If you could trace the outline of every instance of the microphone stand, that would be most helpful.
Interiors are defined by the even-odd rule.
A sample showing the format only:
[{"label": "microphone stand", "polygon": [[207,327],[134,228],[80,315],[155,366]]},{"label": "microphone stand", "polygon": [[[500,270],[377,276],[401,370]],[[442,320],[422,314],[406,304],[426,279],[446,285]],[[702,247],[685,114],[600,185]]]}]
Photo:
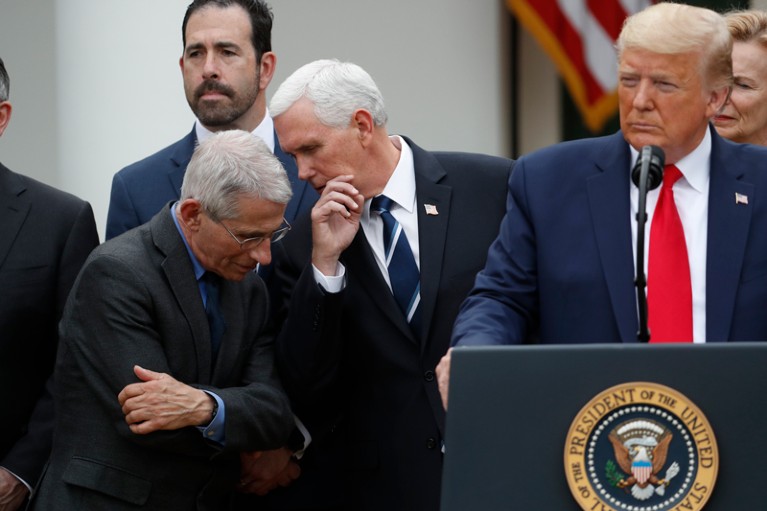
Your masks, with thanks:
[{"label": "microphone stand", "polygon": [[639,342],[646,343],[650,341],[650,333],[648,325],[647,299],[646,294],[647,281],[644,269],[645,228],[647,219],[646,206],[647,192],[658,187],[662,181],[663,165],[665,156],[661,148],[647,145],[642,148],[637,164],[640,166],[638,174],[636,167],[632,170],[632,179],[639,189],[637,215],[636,213],[637,229],[636,274],[635,280],[638,310],[639,329],[637,335]]},{"label": "microphone stand", "polygon": [[641,158],[642,162],[639,177],[639,181],[638,210],[636,215],[637,227],[636,274],[635,282],[637,298],[639,321],[639,329],[637,335],[639,342],[648,343],[650,338],[650,334],[648,326],[646,289],[647,283],[644,266],[645,227],[647,219],[646,207],[647,185],[647,180],[649,169],[649,158]]}]

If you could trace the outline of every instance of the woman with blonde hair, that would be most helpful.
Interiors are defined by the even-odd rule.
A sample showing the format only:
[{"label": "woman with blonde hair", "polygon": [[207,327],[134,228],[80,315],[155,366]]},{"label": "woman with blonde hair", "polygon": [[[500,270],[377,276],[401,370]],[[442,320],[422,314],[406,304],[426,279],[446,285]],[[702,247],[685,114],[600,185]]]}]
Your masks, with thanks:
[{"label": "woman with blonde hair", "polygon": [[736,142],[767,145],[767,11],[747,10],[730,12],[724,16],[733,39],[732,60],[734,83],[730,98],[723,109],[713,120],[719,135]]}]

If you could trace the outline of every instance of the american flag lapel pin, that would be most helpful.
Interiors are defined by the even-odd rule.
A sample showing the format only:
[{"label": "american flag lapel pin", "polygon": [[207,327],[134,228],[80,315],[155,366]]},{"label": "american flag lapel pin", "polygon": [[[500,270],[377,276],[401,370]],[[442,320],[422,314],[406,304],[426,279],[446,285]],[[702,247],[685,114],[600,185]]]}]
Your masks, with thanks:
[{"label": "american flag lapel pin", "polygon": [[748,205],[748,199],[747,195],[741,194],[736,192],[735,195],[735,203],[738,204]]},{"label": "american flag lapel pin", "polygon": [[424,204],[425,212],[428,215],[435,215],[435,216],[439,214],[436,205],[430,204]]}]

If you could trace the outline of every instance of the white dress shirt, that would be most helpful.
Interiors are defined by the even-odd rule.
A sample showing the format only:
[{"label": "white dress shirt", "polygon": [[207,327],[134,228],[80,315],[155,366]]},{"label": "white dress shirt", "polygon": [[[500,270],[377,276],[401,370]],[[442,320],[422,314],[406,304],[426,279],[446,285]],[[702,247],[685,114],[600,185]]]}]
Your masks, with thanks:
[{"label": "white dress shirt", "polygon": [[[391,136],[392,142],[400,148],[400,157],[397,165],[382,193],[396,203],[392,207],[390,213],[401,225],[409,243],[416,263],[420,272],[420,265],[418,235],[418,220],[416,208],[416,190],[413,157],[412,150],[400,136]],[[365,201],[360,223],[383,276],[390,288],[391,286],[386,263],[383,234],[383,222],[379,214],[371,214],[370,209],[372,198]]]},{"label": "white dress shirt", "polygon": [[[390,137],[393,144],[400,149],[400,157],[394,170],[382,193],[395,202],[390,213],[401,225],[409,243],[417,266],[420,270],[418,231],[418,218],[416,206],[416,193],[414,163],[412,150],[401,137],[394,135]],[[390,280],[384,254],[383,222],[379,214],[370,214],[371,197],[364,201],[360,223],[384,279],[391,289]],[[345,268],[340,262],[335,276],[325,276],[314,266],[315,280],[329,293],[339,292],[344,286]]]},{"label": "white dress shirt", "polygon": [[[693,342],[704,343],[706,334],[706,276],[708,203],[710,176],[711,135],[707,128],[703,141],[691,152],[675,164],[683,176],[674,185],[673,189],[675,202],[684,231],[690,268],[693,306]],[[660,187],[647,193],[646,205],[648,218],[645,227],[645,241],[644,270],[646,276],[648,262],[651,226],[660,191]],[[637,226],[636,215],[638,208],[638,188],[631,183],[630,188],[633,253],[636,253]],[[632,162],[636,161],[640,154],[631,146]]]},{"label": "white dress shirt", "polygon": [[[264,118],[261,122],[251,133],[264,141],[272,153],[274,153],[275,145],[274,127],[272,119],[267,108]],[[205,140],[214,134],[214,133],[201,124],[199,120],[196,119],[195,128],[198,144]]]}]

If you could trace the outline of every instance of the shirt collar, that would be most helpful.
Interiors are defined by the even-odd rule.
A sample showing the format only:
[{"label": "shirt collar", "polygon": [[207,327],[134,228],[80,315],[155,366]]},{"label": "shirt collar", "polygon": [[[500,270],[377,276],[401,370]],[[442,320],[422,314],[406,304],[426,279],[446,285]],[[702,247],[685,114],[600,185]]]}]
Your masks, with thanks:
[{"label": "shirt collar", "polygon": [[401,136],[394,135],[389,138],[394,145],[400,147],[400,158],[382,193],[391,199],[410,214],[414,211],[416,199],[416,191],[414,165],[412,149],[407,144]]},{"label": "shirt collar", "polygon": [[[704,136],[699,145],[691,152],[682,158],[675,164],[691,187],[699,192],[705,190],[707,182],[709,178],[711,149],[712,145],[712,139],[709,128],[707,128]],[[639,152],[629,145],[631,152],[631,161],[636,162],[639,156]]]},{"label": "shirt collar", "polygon": [[[274,152],[275,147],[274,124],[267,108],[264,117],[262,121],[251,133],[263,140],[272,152]],[[213,132],[208,129],[197,119],[195,123],[195,130],[198,142],[199,143],[213,135]]]}]

